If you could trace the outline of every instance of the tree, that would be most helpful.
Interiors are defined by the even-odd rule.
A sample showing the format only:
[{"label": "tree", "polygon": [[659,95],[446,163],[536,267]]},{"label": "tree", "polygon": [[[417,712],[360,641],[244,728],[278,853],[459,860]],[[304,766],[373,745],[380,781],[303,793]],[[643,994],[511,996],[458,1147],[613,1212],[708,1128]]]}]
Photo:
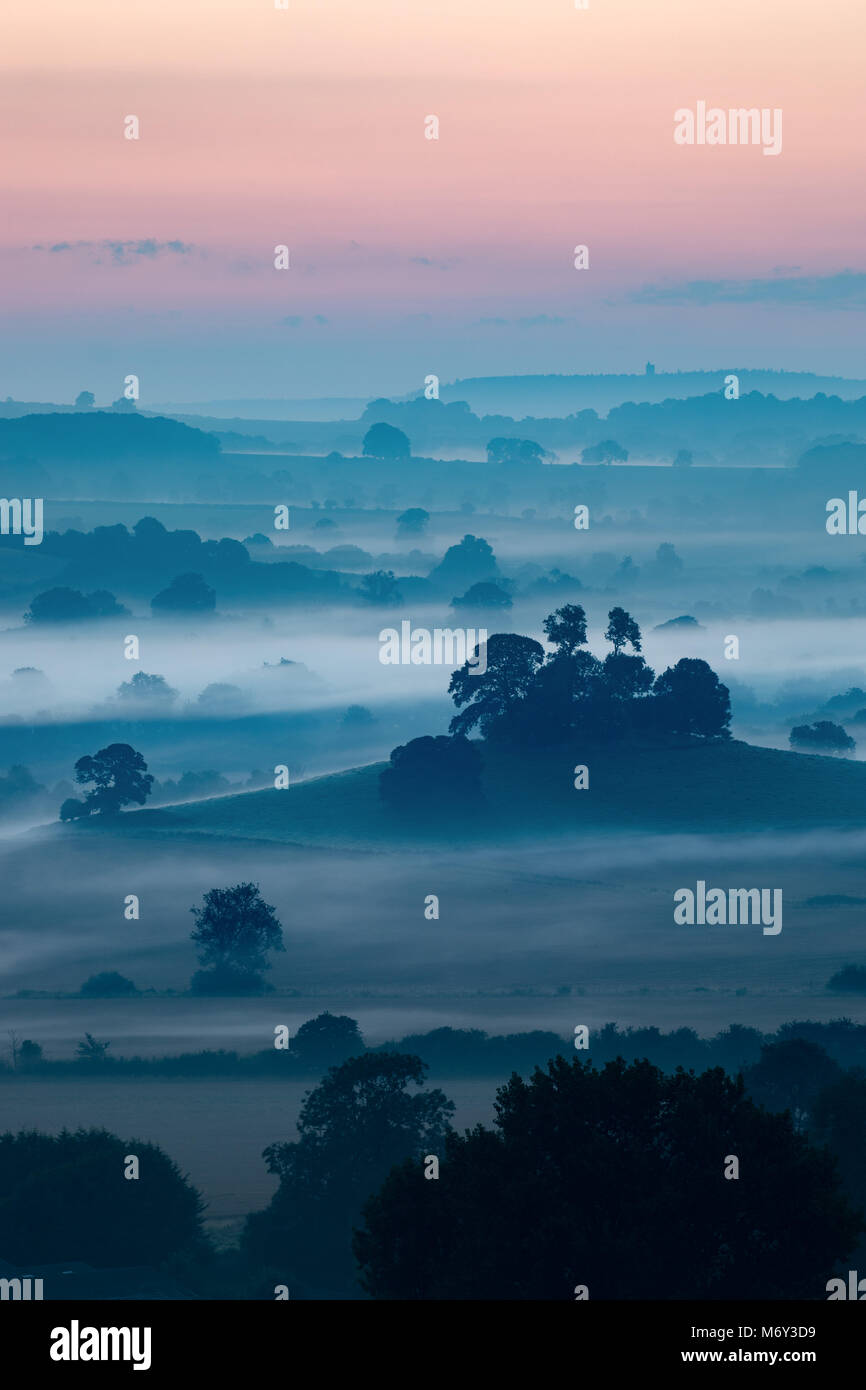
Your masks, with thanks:
[{"label": "tree", "polygon": [[663,543],[658,546],[655,557],[656,568],[664,575],[671,578],[680,574],[683,569],[683,561],[678,555],[672,543]]},{"label": "tree", "polygon": [[[591,1299],[811,1299],[823,1297],[823,1285],[836,1260],[849,1256],[864,1222],[841,1193],[831,1154],[814,1148],[792,1128],[790,1116],[766,1113],[746,1097],[742,1080],[732,1081],[721,1069],[666,1075],[645,1060],[627,1064],[621,1057],[598,1071],[590,1064],[556,1058],[526,1081],[516,1075],[498,1091],[495,1128],[448,1134],[433,1203],[420,1165],[405,1163],[393,1171],[364,1209],[364,1223],[354,1240],[363,1287],[377,1299],[573,1300],[577,1286],[587,1286]],[[744,1181],[724,1181],[729,1154],[737,1156]]]},{"label": "tree", "polygon": [[402,430],[383,422],[372,425],[363,437],[362,452],[363,456],[385,459],[394,459],[409,458],[411,454],[411,447],[409,438]]},{"label": "tree", "polygon": [[599,464],[610,465],[615,462],[626,462],[628,458],[628,452],[614,440],[606,440],[583,449],[581,455],[582,464]]},{"label": "tree", "polygon": [[515,462],[542,462],[544,458],[548,456],[546,451],[535,441],[509,437],[498,437],[489,441],[486,447],[488,461],[492,463]]},{"label": "tree", "polygon": [[653,701],[655,720],[658,728],[667,732],[695,735],[706,738],[730,738],[729,726],[731,715],[729,691],[708,664],[701,659],[681,658],[673,668],[668,668],[655,680]]},{"label": "tree", "polygon": [[462,596],[452,598],[452,606],[456,608],[464,607],[469,608],[508,609],[512,608],[512,601],[509,595],[497,585],[489,582],[480,582],[472,585]]},{"label": "tree", "polygon": [[449,547],[439,565],[432,570],[429,576],[430,581],[445,588],[452,593],[464,590],[475,582],[494,581],[500,577],[493,550],[485,539],[467,533],[458,544]]},{"label": "tree", "polygon": [[845,731],[844,727],[829,720],[822,720],[809,725],[793,726],[788,739],[792,747],[820,749],[831,752],[851,752],[856,746],[856,741]]},{"label": "tree", "polygon": [[365,1051],[365,1045],[356,1020],[346,1016],[336,1016],[326,1011],[315,1018],[304,1023],[292,1039],[291,1052],[302,1064],[322,1070],[341,1064],[350,1057],[359,1055]]},{"label": "tree", "polygon": [[85,802],[77,798],[72,797],[65,799],[62,804],[59,813],[59,819],[63,822],[67,822],[85,817],[91,813]]},{"label": "tree", "polygon": [[21,1043],[18,1052],[18,1066],[21,1071],[31,1071],[37,1069],[44,1059],[43,1049],[41,1045],[29,1039],[25,1039]]},{"label": "tree", "polygon": [[430,519],[430,515],[425,509],[416,507],[406,510],[397,518],[398,536],[417,536],[426,532]]},{"label": "tree", "polygon": [[37,595],[31,603],[30,609],[24,614],[25,622],[30,624],[76,622],[106,617],[127,616],[130,611],[118,603],[114,596],[106,591],[95,591],[87,596],[79,591],[64,587],[57,587]]},{"label": "tree", "polygon": [[452,818],[465,809],[475,814],[482,795],[482,760],[477,747],[462,736],[422,736],[392,750],[389,765],[380,773],[379,784],[380,798],[394,810],[438,813],[444,808]]},{"label": "tree", "polygon": [[82,998],[112,998],[133,997],[139,993],[132,981],[115,971],[98,972],[90,977],[82,984],[79,992]]},{"label": "tree", "polygon": [[604,636],[614,646],[614,655],[619,655],[625,645],[631,645],[634,652],[641,653],[641,633],[637,623],[622,607],[614,607],[608,614],[609,623]]},{"label": "tree", "polygon": [[117,695],[120,700],[159,703],[167,705],[172,703],[178,698],[178,691],[168,685],[164,676],[139,671],[127,682],[122,683],[118,688]]},{"label": "tree", "polygon": [[76,1049],[76,1056],[79,1061],[89,1065],[101,1065],[109,1062],[108,1053],[110,1042],[96,1039],[92,1034],[86,1032],[83,1040],[78,1043]]},{"label": "tree", "polygon": [[[0,1251],[19,1268],[47,1263],[82,1261],[97,1267],[156,1265],[181,1251],[203,1249],[202,1198],[165,1153],[149,1142],[123,1140],[103,1130],[82,1129],[50,1136],[32,1131],[0,1134]],[[123,1181],[126,1156],[134,1153],[140,1162],[140,1181]]]},{"label": "tree", "polygon": [[655,675],[642,656],[629,655],[617,652],[608,654],[603,664],[604,678],[611,693],[618,700],[627,702],[647,695],[653,687]]},{"label": "tree", "polygon": [[386,571],[380,570],[367,575],[363,578],[360,591],[364,599],[373,605],[380,606],[401,602],[401,595],[393,571]]},{"label": "tree", "polygon": [[838,1081],[843,1075],[841,1068],[819,1044],[803,1038],[792,1038],[763,1045],[759,1061],[745,1071],[744,1078],[747,1089],[755,1101],[771,1111],[790,1111],[796,1129],[806,1128],[809,1115],[819,1093]]},{"label": "tree", "polygon": [[86,390],[82,390],[75,399],[75,408],[79,410],[92,409],[95,405],[95,397],[94,393]]},{"label": "tree", "polygon": [[151,609],[157,613],[198,613],[213,612],[216,604],[215,591],[207,585],[202,575],[197,573],[184,573],[174,578],[166,589],[157,594],[151,601]]},{"label": "tree", "polygon": [[197,993],[260,993],[264,986],[259,974],[270,967],[266,952],[284,950],[281,927],[273,907],[262,900],[257,883],[245,882],[226,889],[213,889],[204,894],[204,906],[190,908],[196,923],[190,937],[199,947],[199,960],[204,969],[193,977],[193,990]]},{"label": "tree", "polygon": [[389,1051],[357,1055],[335,1068],[305,1098],[297,1124],[299,1141],[270,1145],[263,1153],[269,1170],[281,1183],[267,1210],[249,1216],[242,1241],[247,1254],[316,1287],[345,1291],[356,1289],[351,1247],[352,1226],[358,1221],[364,1201],[378,1188],[393,1165],[409,1158],[420,1166],[427,1153],[442,1153],[454,1106],[439,1089],[422,1089],[427,1066],[418,1057]]},{"label": "tree", "polygon": [[[85,815],[96,811],[108,815],[117,814],[124,805],[131,804],[143,805],[151,791],[153,776],[147,773],[147,765],[142,756],[128,744],[116,743],[99,750],[94,756],[86,755],[75,763],[75,781],[81,785],[92,784],[83,802]],[[69,803],[65,801],[62,810],[67,809]],[[67,815],[62,819],[74,818]]]},{"label": "tree", "polygon": [[585,611],[581,605],[567,604],[544,619],[543,630],[550,644],[557,649],[553,658],[573,656],[580,647],[587,643],[587,625]]},{"label": "tree", "polygon": [[828,982],[826,988],[833,991],[846,992],[861,992],[866,993],[866,967],[854,964],[847,964],[834,974]]},{"label": "tree", "polygon": [[460,712],[452,718],[449,728],[452,733],[465,736],[477,725],[482,736],[486,737],[497,720],[503,717],[525,698],[544,659],[544,651],[538,642],[528,637],[512,634],[493,634],[486,643],[487,670],[481,675],[467,662],[452,673],[448,689]]},{"label": "tree", "polygon": [[685,449],[680,449],[677,453],[673,461],[673,467],[689,467],[693,465],[693,456],[692,451]]}]

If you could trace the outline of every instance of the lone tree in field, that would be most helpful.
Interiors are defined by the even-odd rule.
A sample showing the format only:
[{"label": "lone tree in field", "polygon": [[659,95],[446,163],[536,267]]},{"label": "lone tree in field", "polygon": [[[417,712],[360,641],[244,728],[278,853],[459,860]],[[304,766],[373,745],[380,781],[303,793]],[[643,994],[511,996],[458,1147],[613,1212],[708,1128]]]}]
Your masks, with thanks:
[{"label": "lone tree in field", "polygon": [[586,465],[600,464],[608,466],[615,462],[626,462],[629,456],[627,450],[613,440],[606,440],[583,449],[581,455],[582,463]]},{"label": "lone tree in field", "polygon": [[241,883],[230,888],[209,890],[204,896],[204,906],[190,909],[197,923],[190,937],[199,946],[199,961],[204,968],[194,975],[191,988],[195,994],[261,994],[266,987],[260,974],[271,967],[265,953],[284,950],[281,927],[273,907],[262,900],[257,883]]},{"label": "lone tree in field", "polygon": [[[93,756],[84,756],[75,763],[75,780],[78,784],[91,787],[82,803],[82,815],[97,812],[107,815],[117,814],[125,804],[143,804],[150,793],[154,778],[147,771],[147,765],[142,755],[127,744],[115,743],[100,750]],[[70,799],[63,806],[63,819],[72,819]]]}]

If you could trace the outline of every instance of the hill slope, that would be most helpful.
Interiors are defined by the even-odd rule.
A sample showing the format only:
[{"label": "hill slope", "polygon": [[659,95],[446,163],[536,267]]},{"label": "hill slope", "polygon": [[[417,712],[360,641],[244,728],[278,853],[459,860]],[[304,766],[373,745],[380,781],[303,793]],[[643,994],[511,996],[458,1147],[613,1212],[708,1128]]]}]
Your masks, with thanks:
[{"label": "hill slope", "polygon": [[[866,826],[866,764],[764,748],[733,741],[705,746],[627,747],[520,751],[483,747],[486,806],[482,813],[466,812],[457,804],[452,815],[433,815],[422,808],[417,816],[396,815],[383,806],[377,789],[382,763],[311,779],[288,789],[249,792],[161,809],[132,811],[113,821],[97,818],[52,830],[59,835],[95,834],[233,839],[364,849],[435,842],[465,844],[598,830],[731,831]],[[573,769],[578,763],[589,766],[589,790],[575,791]]]}]

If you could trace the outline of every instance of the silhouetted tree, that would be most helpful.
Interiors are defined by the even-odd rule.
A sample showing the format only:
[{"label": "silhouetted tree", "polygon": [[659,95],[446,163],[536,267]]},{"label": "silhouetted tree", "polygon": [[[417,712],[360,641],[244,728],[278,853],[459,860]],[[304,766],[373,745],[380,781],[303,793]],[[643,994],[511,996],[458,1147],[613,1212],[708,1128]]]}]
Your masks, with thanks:
[{"label": "silhouetted tree", "polygon": [[[124,805],[131,804],[143,805],[150,793],[153,781],[142,755],[127,744],[116,743],[99,750],[94,756],[86,755],[75,763],[75,781],[81,785],[93,784],[84,798],[85,813],[117,814]],[[63,810],[69,805],[65,801]]]},{"label": "silhouetted tree", "polygon": [[459,543],[449,547],[439,565],[432,570],[429,576],[431,582],[446,588],[452,593],[465,589],[477,582],[494,581],[500,577],[493,550],[485,539],[467,533]]},{"label": "silhouetted tree", "polygon": [[108,1058],[108,1050],[111,1045],[109,1041],[96,1039],[92,1034],[86,1032],[83,1040],[76,1045],[76,1058],[83,1063],[96,1066],[108,1063],[112,1060]]},{"label": "silhouetted tree", "polygon": [[82,390],[75,399],[75,408],[81,410],[90,409],[95,406],[95,397],[94,393],[86,390]]},{"label": "silhouetted tree", "polygon": [[115,971],[99,972],[90,977],[82,984],[79,992],[82,997],[89,998],[115,998],[135,996],[138,992],[133,982]]},{"label": "silhouetted tree", "polygon": [[628,458],[628,452],[614,440],[606,440],[583,449],[581,453],[581,459],[584,464],[597,464],[610,465],[614,462],[625,462]]},{"label": "silhouetted tree", "polygon": [[429,513],[424,508],[410,508],[402,513],[397,519],[398,535],[402,536],[423,534],[426,530],[430,519]]},{"label": "silhouetted tree", "polygon": [[201,574],[191,572],[182,574],[173,578],[168,587],[156,595],[151,601],[151,609],[157,613],[198,613],[213,612],[216,604],[216,593],[205,581]]},{"label": "silhouetted tree", "polygon": [[545,618],[543,622],[543,630],[550,644],[556,648],[555,657],[565,656],[572,657],[577,650],[587,642],[587,625],[585,611],[581,605],[567,604]]},{"label": "silhouetted tree", "polygon": [[673,467],[689,467],[693,465],[693,456],[692,451],[685,449],[680,449],[677,453],[673,461]]},{"label": "silhouetted tree", "polygon": [[[104,1130],[81,1130],[53,1135],[30,1132],[0,1134],[0,1249],[4,1258],[20,1266],[79,1261],[98,1267],[159,1264],[180,1251],[203,1250],[202,1198],[165,1153],[150,1142],[122,1140]],[[140,1181],[123,1180],[126,1157],[131,1153],[139,1159]]]},{"label": "silhouetted tree", "polygon": [[653,686],[655,675],[654,671],[648,667],[644,657],[611,652],[605,659],[603,666],[604,679],[612,695],[620,701],[632,701],[649,693]]},{"label": "silhouetted tree", "polygon": [[107,617],[128,616],[129,610],[118,603],[114,596],[106,591],[101,590],[85,595],[79,591],[63,587],[59,587],[44,592],[36,596],[24,616],[25,622],[34,624],[84,621]]},{"label": "silhouetted tree", "polygon": [[463,809],[475,810],[481,797],[481,781],[482,761],[477,747],[465,738],[440,735],[419,737],[391,750],[389,766],[382,771],[379,780],[380,796],[386,804],[401,811],[436,812],[446,809],[452,817]]},{"label": "silhouetted tree", "polygon": [[549,455],[539,444],[531,440],[524,440],[512,437],[497,437],[489,441],[486,447],[488,461],[492,463],[513,462],[540,462]]},{"label": "silhouetted tree", "polygon": [[699,659],[681,658],[673,668],[667,668],[656,680],[654,688],[654,709],[657,725],[663,731],[707,737],[729,738],[730,734],[728,727],[731,715],[729,690],[705,661]]},{"label": "silhouetted tree", "polygon": [[614,607],[608,614],[609,623],[604,636],[614,646],[614,655],[619,655],[625,645],[631,645],[634,652],[641,653],[641,635],[639,626],[629,613],[620,607]]},{"label": "silhouetted tree", "polygon": [[845,731],[844,727],[829,720],[822,720],[809,725],[794,726],[791,730],[789,740],[792,747],[819,749],[832,752],[851,752],[856,746],[856,741]]},{"label": "silhouetted tree", "polygon": [[303,1064],[323,1069],[342,1064],[348,1058],[362,1054],[366,1048],[356,1020],[347,1016],[333,1015],[327,1011],[304,1023],[291,1040],[291,1051]]},{"label": "silhouetted tree", "polygon": [[465,735],[477,725],[481,734],[487,736],[495,722],[526,697],[538,669],[544,659],[544,652],[540,644],[533,639],[515,634],[493,634],[486,643],[486,671],[482,674],[474,673],[469,661],[452,673],[448,689],[460,712],[452,718],[449,727],[452,734]]},{"label": "silhouetted tree", "polygon": [[37,1069],[44,1059],[43,1049],[41,1045],[29,1039],[25,1039],[21,1043],[18,1052],[18,1066],[21,1071],[31,1071]]},{"label": "silhouetted tree", "polygon": [[469,608],[508,609],[512,607],[512,601],[508,594],[497,585],[489,582],[479,582],[474,584],[461,596],[452,598],[452,606],[456,608],[464,607]]},{"label": "silhouetted tree", "polygon": [[117,690],[118,698],[128,701],[156,702],[168,705],[174,702],[178,696],[178,691],[169,686],[164,676],[139,671],[127,682],[122,683]]},{"label": "silhouetted tree", "polygon": [[196,924],[190,938],[199,946],[199,961],[205,969],[193,976],[193,990],[197,993],[260,993],[264,986],[259,973],[271,967],[266,952],[284,950],[281,927],[273,907],[263,902],[257,884],[247,882],[223,889],[213,889],[204,894],[204,906],[191,908]]},{"label": "silhouetted tree", "polygon": [[360,592],[364,599],[374,605],[380,606],[401,602],[401,595],[393,571],[386,571],[380,570],[364,576],[362,581]]},{"label": "silhouetted tree", "polygon": [[847,964],[833,975],[827,983],[827,989],[842,992],[866,992],[866,967],[854,964]]},{"label": "silhouetted tree", "polygon": [[796,1129],[806,1128],[809,1115],[818,1093],[838,1081],[842,1075],[841,1069],[821,1045],[803,1038],[794,1038],[766,1044],[762,1049],[759,1061],[745,1071],[744,1078],[748,1091],[757,1103],[775,1111],[790,1110]]},{"label": "silhouetted tree", "polygon": [[[577,1286],[587,1286],[591,1299],[819,1299],[835,1260],[848,1256],[864,1223],[840,1191],[832,1157],[794,1132],[789,1116],[764,1113],[722,1070],[666,1075],[645,1060],[628,1065],[620,1058],[599,1070],[558,1057],[526,1082],[516,1075],[498,1091],[495,1128],[448,1135],[438,1183],[426,1183],[420,1164],[405,1163],[393,1171],[364,1209],[364,1224],[354,1240],[365,1289],[378,1299],[573,1300]],[[725,1181],[727,1155],[738,1156],[742,1181]]]},{"label": "silhouetted tree", "polygon": [[363,437],[362,452],[364,456],[385,459],[409,458],[411,454],[411,447],[409,438],[402,430],[383,422],[372,424]]},{"label": "silhouetted tree", "polygon": [[439,1089],[421,1089],[427,1067],[418,1057],[385,1052],[359,1055],[330,1070],[325,1079],[306,1095],[298,1121],[299,1141],[272,1145],[263,1152],[270,1172],[279,1176],[280,1187],[266,1210],[249,1216],[242,1241],[248,1255],[319,1287],[350,1292],[356,1283],[351,1250],[352,1229],[364,1204],[395,1164],[409,1158],[420,1166],[427,1153],[441,1154],[454,1106]]}]

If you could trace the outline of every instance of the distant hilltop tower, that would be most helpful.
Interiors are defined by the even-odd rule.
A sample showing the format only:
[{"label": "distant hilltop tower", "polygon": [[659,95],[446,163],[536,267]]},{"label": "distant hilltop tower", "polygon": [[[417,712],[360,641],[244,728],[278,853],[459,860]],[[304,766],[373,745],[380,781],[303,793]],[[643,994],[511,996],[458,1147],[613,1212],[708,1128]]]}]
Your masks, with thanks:
[{"label": "distant hilltop tower", "polygon": [[655,375],[655,366],[652,362],[647,362],[645,368],[645,373],[647,376],[651,376]]}]

